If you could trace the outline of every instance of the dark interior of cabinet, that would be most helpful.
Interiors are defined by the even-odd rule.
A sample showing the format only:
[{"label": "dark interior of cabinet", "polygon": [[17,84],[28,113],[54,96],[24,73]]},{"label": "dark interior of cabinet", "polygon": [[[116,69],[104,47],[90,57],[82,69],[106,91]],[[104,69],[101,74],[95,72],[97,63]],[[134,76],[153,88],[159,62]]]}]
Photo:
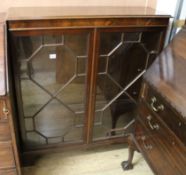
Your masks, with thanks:
[{"label": "dark interior of cabinet", "polygon": [[[92,131],[88,137],[91,138],[92,142],[121,137],[125,136],[131,130],[130,126],[135,116],[136,105],[140,90],[142,76],[147,67],[149,67],[161,49],[162,45],[162,39],[164,31],[160,29],[135,29],[135,31],[126,28],[124,29],[100,29],[98,37],[99,44],[98,53],[94,54],[90,53],[94,44],[92,37],[93,30],[75,30],[75,32],[62,31],[58,32],[54,31],[43,35],[41,31],[15,34],[14,32],[9,32],[9,43],[11,50],[9,60],[13,67],[13,73],[15,89],[15,96],[16,106],[18,113],[17,117],[19,125],[20,137],[24,150],[39,149],[58,145],[87,143],[85,134],[90,126]],[[87,99],[91,96],[95,96],[94,106],[90,110]],[[96,75],[96,82],[92,85],[89,79],[91,74]],[[95,86],[96,90],[95,94],[89,94],[90,85]],[[97,59],[98,66],[92,67],[89,65]],[[92,116],[87,115],[89,110],[94,111]],[[93,121],[92,125],[86,121]],[[92,55],[98,55],[93,57]]]}]

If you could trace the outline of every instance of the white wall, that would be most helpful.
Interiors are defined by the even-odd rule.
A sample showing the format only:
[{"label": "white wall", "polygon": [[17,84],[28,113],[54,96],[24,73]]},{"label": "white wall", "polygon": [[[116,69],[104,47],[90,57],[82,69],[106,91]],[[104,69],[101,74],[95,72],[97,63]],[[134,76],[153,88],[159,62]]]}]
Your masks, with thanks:
[{"label": "white wall", "polygon": [[186,19],[186,0],[184,0],[184,2],[182,7],[181,16],[180,14],[180,19]]},{"label": "white wall", "polygon": [[148,6],[155,7],[156,5],[156,0],[0,0],[1,2],[0,8],[0,12],[6,11],[9,7],[24,6]]},{"label": "white wall", "polygon": [[175,12],[175,10],[177,3],[178,0],[157,0],[157,6],[156,7],[157,11],[163,12],[172,15],[170,16],[174,16]]}]

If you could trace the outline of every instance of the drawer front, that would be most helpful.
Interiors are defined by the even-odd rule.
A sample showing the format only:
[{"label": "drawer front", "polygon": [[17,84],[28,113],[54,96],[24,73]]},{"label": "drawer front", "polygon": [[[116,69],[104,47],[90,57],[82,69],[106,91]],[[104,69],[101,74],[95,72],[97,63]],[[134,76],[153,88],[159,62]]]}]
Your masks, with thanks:
[{"label": "drawer front", "polygon": [[136,140],[140,148],[142,153],[147,161],[154,172],[155,174],[164,175],[168,175],[166,174],[173,175],[177,174],[181,175],[185,175],[186,169],[185,162],[186,164],[186,156],[185,151],[181,148],[175,145],[170,145],[164,137],[158,133],[150,134],[149,133],[139,121],[137,121],[136,130],[137,128],[138,133],[136,136]]},{"label": "drawer front", "polygon": [[9,113],[7,106],[7,100],[4,98],[0,98],[0,122],[7,121],[8,117],[8,113]]},{"label": "drawer front", "polygon": [[0,169],[7,168],[15,168],[15,164],[13,150],[11,143],[0,143]]},{"label": "drawer front", "polygon": [[[157,116],[156,116],[147,108],[146,104],[141,102],[140,104],[139,102],[139,107],[138,111],[139,111],[138,119],[142,124],[143,125],[147,128],[149,133],[152,134],[157,134],[161,135],[161,137],[167,141],[170,145],[176,145],[180,144],[180,140],[179,142],[177,138],[176,140],[176,136],[170,132],[169,131],[157,118]],[[181,145],[183,145],[182,143]]]},{"label": "drawer front", "polygon": [[145,104],[146,103],[140,102],[139,104],[138,113],[139,115],[138,116],[139,120],[143,123],[144,126],[145,124],[146,129],[147,127],[149,131],[152,132],[156,132],[160,130],[161,129],[159,121],[157,121],[156,117],[153,115],[152,114],[149,110]]},{"label": "drawer front", "polygon": [[3,141],[7,141],[11,140],[11,136],[10,132],[9,123],[7,122],[0,122],[0,142]]},{"label": "drawer front", "polygon": [[0,170],[0,175],[17,175],[16,169],[11,169],[9,170]]},{"label": "drawer front", "polygon": [[179,114],[174,111],[171,108],[154,90],[148,87],[147,86],[146,91],[147,91],[143,99],[147,105],[147,106],[151,112],[152,111],[159,119],[160,117],[162,121],[166,123],[166,124],[184,144],[185,146],[186,144],[186,123]]}]

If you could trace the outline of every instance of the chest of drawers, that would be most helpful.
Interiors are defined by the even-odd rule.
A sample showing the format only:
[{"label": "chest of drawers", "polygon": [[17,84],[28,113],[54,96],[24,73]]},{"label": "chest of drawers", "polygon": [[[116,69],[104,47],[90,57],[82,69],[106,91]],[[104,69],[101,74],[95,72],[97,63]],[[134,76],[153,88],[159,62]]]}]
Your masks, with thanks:
[{"label": "chest of drawers", "polygon": [[186,174],[186,135],[185,90],[185,79],[181,77],[184,75],[186,62],[185,63],[186,54],[184,50],[186,34],[186,30],[184,28],[175,38],[163,51],[157,58],[145,75],[142,89],[138,106],[138,113],[135,124],[135,132],[130,136],[129,143],[129,160],[122,163],[123,169],[131,169],[132,165],[131,163],[134,152],[136,149],[141,152],[154,173],[158,175],[182,175]]},{"label": "chest of drawers", "polygon": [[12,175],[16,175],[20,172],[19,165],[17,150],[17,147],[15,143],[15,134],[13,131],[13,123],[10,109],[10,101],[5,97],[0,97],[0,109],[2,109],[0,113],[0,174],[5,175],[3,174]]},{"label": "chest of drawers", "polygon": [[[153,171],[157,174],[177,174],[182,175],[180,174],[185,174],[186,170],[185,164],[186,162],[186,151],[185,147],[186,135],[185,130],[186,132],[186,125],[185,121],[181,118],[167,105],[165,101],[161,100],[157,93],[152,92],[152,87],[147,86],[147,94],[141,100],[139,104],[139,114],[137,118],[136,125],[136,139],[140,150],[149,163]],[[158,100],[155,102],[154,101],[154,99]]]}]

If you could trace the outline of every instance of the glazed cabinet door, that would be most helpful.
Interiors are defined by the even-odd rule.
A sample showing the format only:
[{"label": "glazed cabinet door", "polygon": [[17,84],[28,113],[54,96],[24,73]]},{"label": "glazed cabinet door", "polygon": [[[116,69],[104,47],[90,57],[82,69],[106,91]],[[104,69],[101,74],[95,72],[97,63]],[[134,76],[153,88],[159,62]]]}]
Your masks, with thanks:
[{"label": "glazed cabinet door", "polygon": [[130,126],[134,120],[136,105],[141,85],[141,79],[143,74],[153,61],[162,48],[162,44],[164,39],[165,28],[137,28],[112,28],[106,29],[75,29],[46,31],[16,32],[10,32],[11,53],[10,57],[13,64],[14,79],[18,112],[18,117],[21,128],[21,137],[25,151],[37,148],[50,147],[61,144],[66,145],[72,143],[91,143],[92,141],[103,140],[118,137],[122,137],[126,134],[131,131]]},{"label": "glazed cabinet door", "polygon": [[89,31],[73,30],[69,30],[67,31],[47,31],[37,32],[29,34],[30,33],[11,33],[12,53],[11,58],[14,63],[14,70],[18,108],[18,116],[21,127],[21,135],[24,145],[24,149],[42,148],[48,146],[71,143],[82,143],[84,140],[84,125],[86,117],[86,108],[87,78],[87,69],[89,53],[89,47],[90,35]]},{"label": "glazed cabinet door", "polygon": [[154,30],[150,29],[146,30],[138,28],[140,29],[101,29],[99,32],[99,53],[97,56],[97,69],[96,74],[97,78],[96,83],[96,95],[94,116],[93,137],[94,141],[115,137],[119,137],[124,135],[130,132],[130,126],[133,122],[135,114],[135,110],[140,90],[141,84],[141,80],[142,76],[145,71],[151,64],[157,55],[160,51],[162,47],[162,40],[164,32],[161,30]]}]

